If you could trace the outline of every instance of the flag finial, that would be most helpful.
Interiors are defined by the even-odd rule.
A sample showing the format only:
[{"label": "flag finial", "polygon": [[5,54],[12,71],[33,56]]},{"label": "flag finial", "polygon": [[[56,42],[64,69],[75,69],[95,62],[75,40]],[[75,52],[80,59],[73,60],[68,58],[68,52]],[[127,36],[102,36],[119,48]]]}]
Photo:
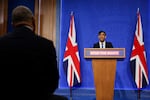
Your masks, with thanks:
[{"label": "flag finial", "polygon": [[73,11],[71,11],[71,15],[73,15]]},{"label": "flag finial", "polygon": [[137,8],[137,13],[139,13],[139,8]]}]

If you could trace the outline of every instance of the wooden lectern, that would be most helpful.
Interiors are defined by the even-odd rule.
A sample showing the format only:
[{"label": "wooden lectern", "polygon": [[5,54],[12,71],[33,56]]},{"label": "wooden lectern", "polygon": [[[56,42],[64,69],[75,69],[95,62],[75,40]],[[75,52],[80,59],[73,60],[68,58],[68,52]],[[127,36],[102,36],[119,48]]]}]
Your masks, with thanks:
[{"label": "wooden lectern", "polygon": [[84,51],[84,56],[85,58],[89,58],[92,59],[92,63],[93,69],[94,77],[96,92],[96,100],[113,100],[114,92],[114,84],[116,69],[116,62],[117,58],[125,58],[125,48],[107,48],[103,49],[97,48],[85,48]]}]

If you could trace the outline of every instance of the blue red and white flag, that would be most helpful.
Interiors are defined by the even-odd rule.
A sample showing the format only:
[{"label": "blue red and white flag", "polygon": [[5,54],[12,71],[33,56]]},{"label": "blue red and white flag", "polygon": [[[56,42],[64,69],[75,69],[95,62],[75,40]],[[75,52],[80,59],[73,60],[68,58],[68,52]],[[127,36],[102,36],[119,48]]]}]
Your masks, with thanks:
[{"label": "blue red and white flag", "polygon": [[133,75],[133,77],[137,86],[138,89],[139,87],[139,89],[144,87],[148,85],[149,84],[148,75],[148,68],[146,59],[146,55],[144,45],[143,37],[143,33],[141,19],[140,13],[138,8],[137,17],[137,22],[135,34],[134,38],[134,42],[133,44],[131,56],[130,61],[131,70]]},{"label": "blue red and white flag", "polygon": [[81,83],[80,65],[80,59],[79,55],[78,46],[76,39],[76,34],[75,25],[74,18],[73,14],[71,14],[70,25],[68,37],[65,50],[64,54],[63,65],[67,78],[67,82],[69,87],[72,87],[80,83]]}]

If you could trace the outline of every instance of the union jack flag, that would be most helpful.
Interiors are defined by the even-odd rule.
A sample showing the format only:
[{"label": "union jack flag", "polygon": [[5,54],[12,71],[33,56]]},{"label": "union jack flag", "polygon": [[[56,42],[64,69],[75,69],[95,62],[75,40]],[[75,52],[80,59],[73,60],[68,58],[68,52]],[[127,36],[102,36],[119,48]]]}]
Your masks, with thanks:
[{"label": "union jack flag", "polygon": [[130,60],[130,64],[132,73],[136,84],[139,89],[144,87],[149,84],[148,75],[148,68],[146,60],[146,55],[144,46],[143,35],[142,26],[140,13],[138,8],[137,18],[137,22],[136,29],[135,33],[133,46]]},{"label": "union jack flag", "polygon": [[79,84],[81,81],[80,66],[80,59],[79,54],[78,47],[76,39],[76,34],[75,25],[74,18],[73,14],[71,14],[70,25],[68,37],[66,45],[65,54],[64,52],[63,66],[66,73],[68,86],[70,87],[74,87],[72,86]]}]

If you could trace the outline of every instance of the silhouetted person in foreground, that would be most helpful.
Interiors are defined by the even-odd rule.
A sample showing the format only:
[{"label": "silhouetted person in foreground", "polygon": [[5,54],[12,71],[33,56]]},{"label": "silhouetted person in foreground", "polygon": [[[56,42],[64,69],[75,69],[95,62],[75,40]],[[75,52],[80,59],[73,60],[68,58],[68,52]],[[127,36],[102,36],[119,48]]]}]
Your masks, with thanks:
[{"label": "silhouetted person in foreground", "polygon": [[57,67],[56,54],[54,46],[52,41],[46,39],[36,35],[34,32],[35,30],[35,22],[34,17],[30,9],[24,6],[18,6],[13,10],[12,15],[12,24],[14,29],[13,32],[6,35],[0,38],[0,72],[1,76],[0,81],[1,86],[0,92],[1,90],[1,100],[54,100],[66,100],[66,99],[60,96],[53,95],[54,91],[57,89],[58,85],[59,75]]}]

